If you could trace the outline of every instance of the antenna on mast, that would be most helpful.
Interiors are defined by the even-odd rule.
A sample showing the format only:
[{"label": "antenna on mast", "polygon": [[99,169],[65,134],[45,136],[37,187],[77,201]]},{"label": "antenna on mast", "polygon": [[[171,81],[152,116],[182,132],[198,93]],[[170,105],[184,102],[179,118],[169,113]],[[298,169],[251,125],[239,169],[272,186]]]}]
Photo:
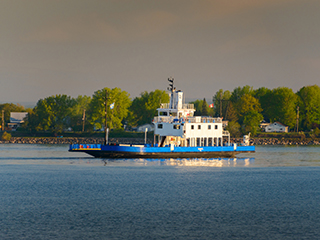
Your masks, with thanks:
[{"label": "antenna on mast", "polygon": [[173,92],[176,88],[174,86],[174,78],[170,77],[171,78],[168,78],[169,83],[170,81],[169,86],[171,87],[168,87],[168,90],[172,92],[173,94]]},{"label": "antenna on mast", "polygon": [[169,83],[169,87],[167,88],[170,92],[171,90],[170,99],[170,108],[173,108],[174,102],[174,92],[176,88],[174,86],[174,78],[170,77],[169,79],[168,77],[168,81],[171,83]]}]

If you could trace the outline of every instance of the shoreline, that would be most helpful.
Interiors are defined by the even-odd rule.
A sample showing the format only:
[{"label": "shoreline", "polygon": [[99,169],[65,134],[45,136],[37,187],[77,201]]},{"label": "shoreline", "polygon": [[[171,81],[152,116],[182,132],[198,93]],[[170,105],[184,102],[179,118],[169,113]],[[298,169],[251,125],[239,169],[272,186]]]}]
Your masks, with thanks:
[{"label": "shoreline", "polygon": [[[264,145],[320,145],[320,139],[318,138],[313,138],[315,139],[309,138],[300,139],[296,138],[254,138],[250,139],[250,145],[257,145],[255,146]],[[242,142],[242,138],[231,138],[231,142],[241,143]]]},{"label": "shoreline", "polygon": [[[0,144],[8,144],[12,143],[21,144],[74,144],[78,143],[89,144],[101,144],[105,143],[103,138],[66,137],[50,137],[40,138],[18,137],[12,137],[10,141],[4,141],[0,140]],[[320,138],[306,138],[302,139],[294,138],[250,138],[250,145],[257,145],[255,146],[264,145],[320,145]],[[114,144],[144,144],[144,138],[109,138],[109,143]],[[239,144],[242,142],[242,138],[230,138],[230,142]],[[147,139],[147,144],[152,144],[154,139]]]}]

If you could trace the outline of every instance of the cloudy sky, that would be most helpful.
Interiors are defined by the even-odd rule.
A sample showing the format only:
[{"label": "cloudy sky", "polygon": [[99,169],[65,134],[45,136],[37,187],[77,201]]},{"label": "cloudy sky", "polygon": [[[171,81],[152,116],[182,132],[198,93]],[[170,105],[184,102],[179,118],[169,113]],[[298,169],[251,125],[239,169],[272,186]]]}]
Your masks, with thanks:
[{"label": "cloudy sky", "polygon": [[177,88],[183,90],[189,98],[211,98],[218,89],[231,90],[239,86],[249,85],[258,88],[263,86],[271,89],[284,86],[298,91],[302,86],[320,84],[320,0],[315,0],[0,0],[0,102],[37,102],[39,99],[58,94],[65,94],[75,97],[79,95],[91,96],[96,91],[106,87],[112,88],[117,87],[128,92],[132,98],[144,91],[167,88],[167,77],[174,77]]}]

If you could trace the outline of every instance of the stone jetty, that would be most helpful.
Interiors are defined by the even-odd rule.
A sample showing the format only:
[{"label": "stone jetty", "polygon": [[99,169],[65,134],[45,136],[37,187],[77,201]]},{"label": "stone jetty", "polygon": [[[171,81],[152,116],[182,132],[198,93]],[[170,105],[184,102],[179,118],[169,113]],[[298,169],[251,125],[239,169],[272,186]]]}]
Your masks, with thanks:
[{"label": "stone jetty", "polygon": [[[291,138],[293,139],[287,138],[251,138],[250,141],[250,145],[320,145],[320,140],[318,137],[317,139],[307,138],[302,139],[296,138]],[[239,145],[242,141],[242,138],[232,138],[230,141],[234,143],[238,143]]]},{"label": "stone jetty", "polygon": [[[78,143],[91,144],[103,144],[104,140],[103,138],[87,138],[65,137],[56,137],[40,138],[18,137],[13,137],[8,141],[1,141],[0,139],[0,144],[12,143],[25,144],[74,144]],[[320,145],[320,138],[306,138],[302,139],[298,138],[251,138],[250,145]],[[144,138],[110,138],[109,141],[112,144],[144,144]],[[231,143],[235,143],[239,144],[242,142],[242,138],[230,138]],[[147,143],[151,144],[153,141],[153,139],[148,139]]]},{"label": "stone jetty", "polygon": [[[90,144],[103,144],[105,139],[101,138],[87,138],[65,137],[54,137],[40,138],[18,137],[13,137],[8,141],[1,141],[0,139],[0,144],[3,143],[3,144],[7,143],[28,144],[75,144],[79,143]],[[144,139],[136,138],[109,138],[109,143],[112,144],[144,144]],[[152,143],[152,139],[148,139],[147,143]]]}]

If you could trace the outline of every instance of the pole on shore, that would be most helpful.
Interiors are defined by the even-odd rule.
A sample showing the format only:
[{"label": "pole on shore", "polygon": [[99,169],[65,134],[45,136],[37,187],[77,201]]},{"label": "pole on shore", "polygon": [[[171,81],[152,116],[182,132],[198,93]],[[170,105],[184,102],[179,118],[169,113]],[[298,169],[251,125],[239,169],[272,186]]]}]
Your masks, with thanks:
[{"label": "pole on shore", "polygon": [[220,92],[220,118],[222,118],[222,92]]},{"label": "pole on shore", "polygon": [[108,142],[109,128],[107,128],[105,141],[105,145],[109,144],[108,143]]},{"label": "pole on shore", "polygon": [[298,132],[299,118],[299,106],[297,106],[297,110],[296,119],[296,132]]},{"label": "pole on shore", "polygon": [[83,116],[82,120],[83,120],[82,132],[84,132],[85,124],[85,114],[86,110],[84,108],[83,112]]},{"label": "pole on shore", "polygon": [[2,126],[1,130],[4,131],[4,110],[2,110]]},{"label": "pole on shore", "polygon": [[147,142],[147,136],[148,128],[145,128],[145,145]]},{"label": "pole on shore", "polygon": [[108,92],[106,88],[106,92],[105,105],[105,134],[104,145],[107,145],[108,143],[108,136],[107,121],[107,117],[108,101]]}]

